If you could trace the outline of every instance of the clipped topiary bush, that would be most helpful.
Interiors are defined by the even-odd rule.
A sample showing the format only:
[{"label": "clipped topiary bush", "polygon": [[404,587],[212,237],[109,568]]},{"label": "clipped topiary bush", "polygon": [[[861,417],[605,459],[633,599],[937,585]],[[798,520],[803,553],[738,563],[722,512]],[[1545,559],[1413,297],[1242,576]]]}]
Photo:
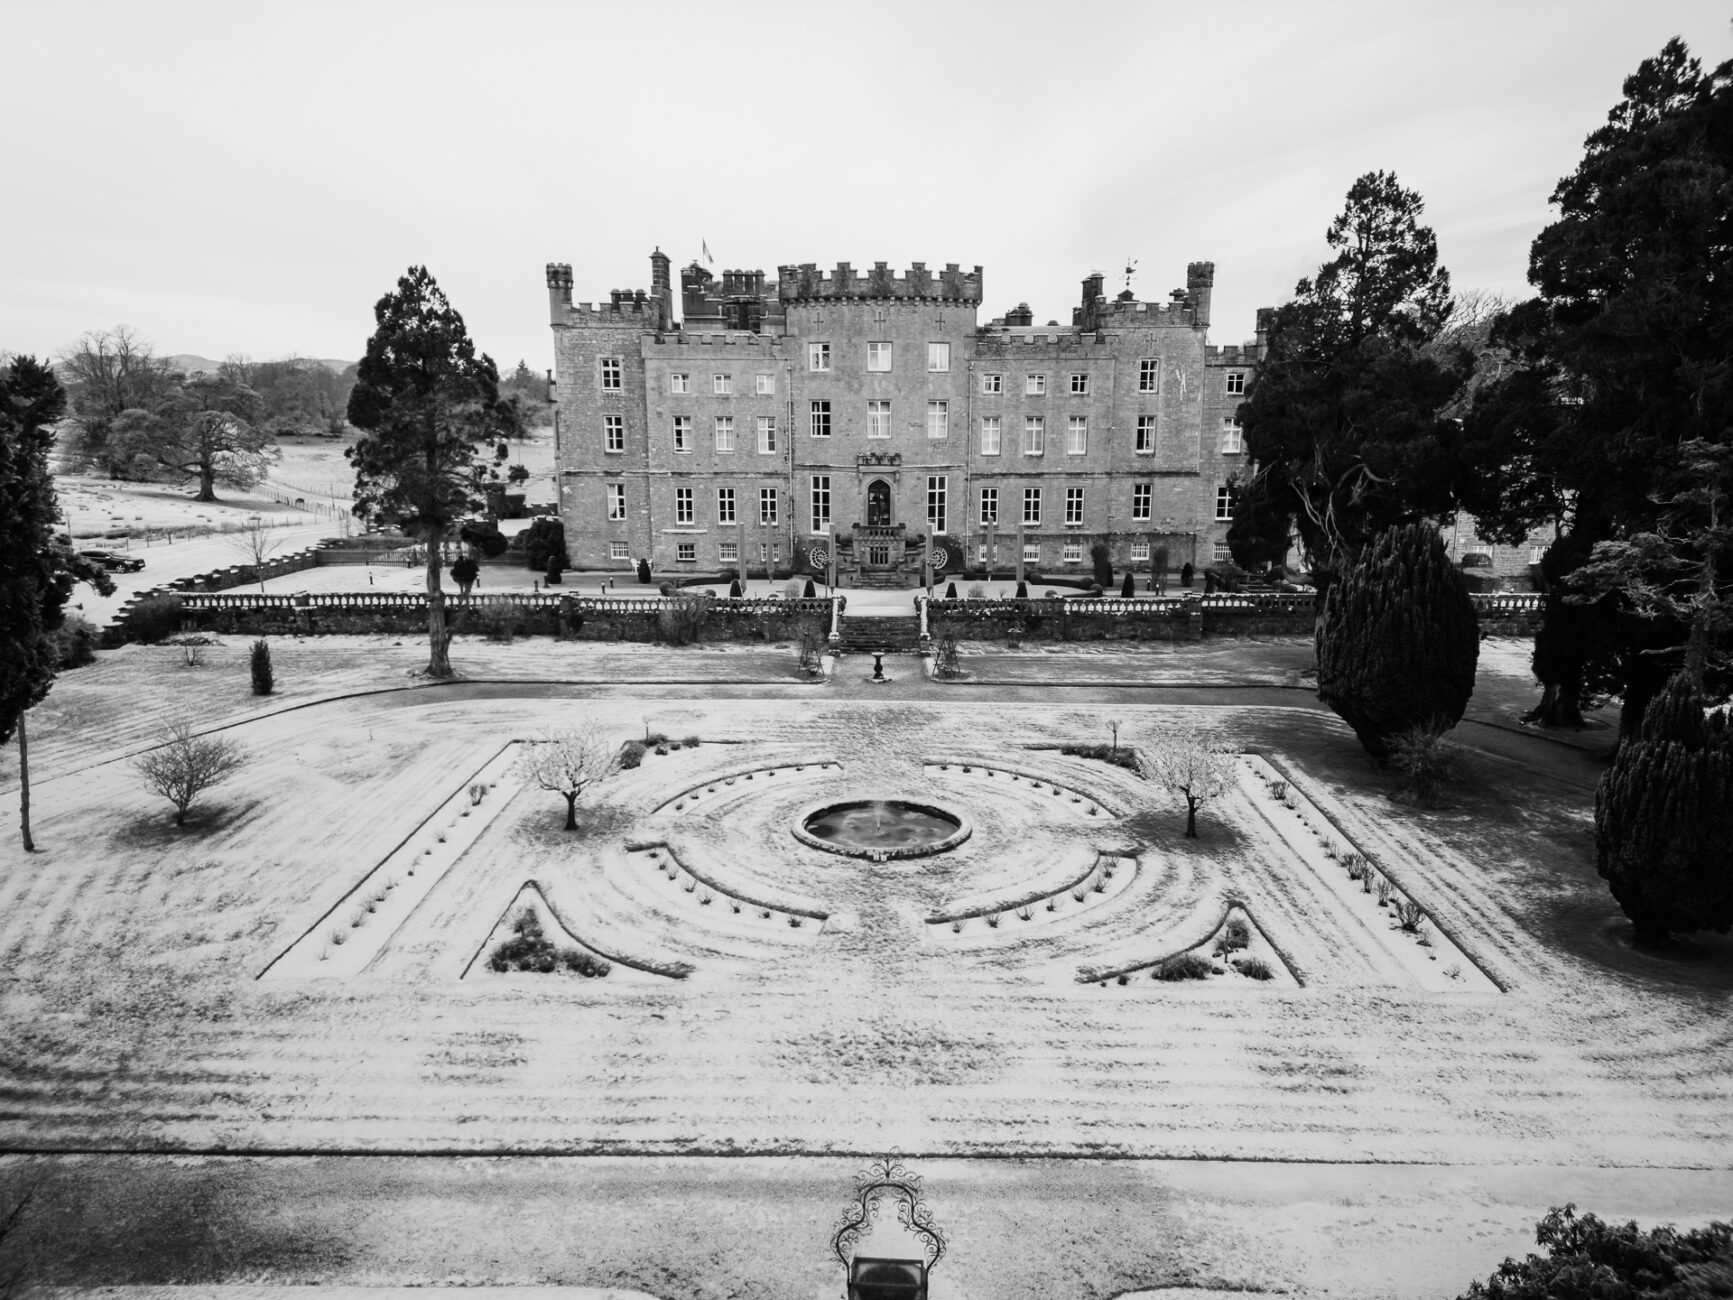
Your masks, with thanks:
[{"label": "clipped topiary bush", "polygon": [[159,642],[178,632],[182,603],[180,595],[171,593],[158,593],[143,598],[121,620],[128,639],[149,644]]},{"label": "clipped topiary bush", "polygon": [[1132,572],[1128,570],[1124,576],[1120,594],[1122,598],[1130,598],[1135,596],[1135,581]]},{"label": "clipped topiary bush", "polygon": [[263,696],[270,695],[274,689],[274,675],[268,643],[261,638],[252,644],[250,655],[250,670],[253,694]]},{"label": "clipped topiary bush", "polygon": [[1090,554],[1094,582],[1103,589],[1112,585],[1112,569],[1111,550],[1105,542],[1097,541],[1091,545]]},{"label": "clipped topiary bush", "polygon": [[562,569],[569,567],[569,557],[566,548],[563,524],[557,519],[545,516],[534,519],[524,535],[524,549],[526,565],[530,570],[547,571],[551,560],[556,560]]},{"label": "clipped topiary bush", "polygon": [[1733,927],[1733,768],[1733,734],[1725,712],[1705,713],[1706,699],[1682,672],[1647,706],[1637,736],[1621,746],[1596,791],[1597,870],[1634,926],[1636,942],[1642,946],[1663,946],[1671,933],[1708,929],[1724,933]]},{"label": "clipped topiary bush", "polygon": [[1458,568],[1451,564],[1435,527],[1418,522],[1385,530],[1329,588],[1316,634],[1319,697],[1354,729],[1364,748],[1380,761],[1386,757],[1394,734],[1418,725],[1441,733],[1458,723],[1472,693],[1479,645],[1477,615]]}]

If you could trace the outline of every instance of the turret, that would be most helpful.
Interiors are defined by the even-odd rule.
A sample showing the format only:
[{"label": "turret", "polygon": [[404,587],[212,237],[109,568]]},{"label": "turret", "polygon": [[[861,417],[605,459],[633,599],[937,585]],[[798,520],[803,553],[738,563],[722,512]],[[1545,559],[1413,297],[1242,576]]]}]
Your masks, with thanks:
[{"label": "turret", "polygon": [[1194,262],[1188,264],[1185,301],[1193,313],[1192,324],[1194,329],[1205,330],[1209,327],[1214,270],[1214,262]]},{"label": "turret", "polygon": [[549,295],[550,321],[555,325],[566,324],[572,303],[573,272],[570,264],[551,264],[546,264],[546,279]]},{"label": "turret", "polygon": [[661,303],[661,316],[658,329],[667,330],[672,324],[674,315],[671,270],[671,259],[660,251],[659,245],[650,256],[652,275],[651,295]]}]

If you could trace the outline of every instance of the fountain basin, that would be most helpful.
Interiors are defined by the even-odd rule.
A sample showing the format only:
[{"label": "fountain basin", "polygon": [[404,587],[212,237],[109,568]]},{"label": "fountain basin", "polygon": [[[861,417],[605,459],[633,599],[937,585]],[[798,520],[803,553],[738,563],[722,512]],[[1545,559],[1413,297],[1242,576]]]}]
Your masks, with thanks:
[{"label": "fountain basin", "polygon": [[968,839],[972,830],[965,818],[930,804],[900,799],[831,801],[808,809],[798,816],[792,828],[796,838],[807,846],[838,854],[877,861],[913,858],[948,851]]}]

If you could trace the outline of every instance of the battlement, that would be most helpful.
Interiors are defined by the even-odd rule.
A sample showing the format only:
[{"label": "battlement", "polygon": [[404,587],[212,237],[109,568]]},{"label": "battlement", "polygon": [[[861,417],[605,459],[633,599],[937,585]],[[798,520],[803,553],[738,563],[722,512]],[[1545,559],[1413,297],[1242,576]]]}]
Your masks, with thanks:
[{"label": "battlement", "polygon": [[1236,345],[1207,346],[1205,350],[1205,365],[1226,367],[1241,366],[1254,366],[1261,360],[1264,350],[1262,346],[1256,344]]},{"label": "battlement", "polygon": [[815,263],[779,266],[778,294],[782,302],[827,301],[850,299],[885,299],[927,301],[949,301],[978,306],[983,294],[983,269],[978,264],[972,272],[963,272],[958,264],[950,263],[940,272],[929,271],[924,262],[914,262],[905,274],[893,273],[885,262],[876,262],[871,270],[857,273],[848,262],[839,262],[833,272],[821,272]]}]

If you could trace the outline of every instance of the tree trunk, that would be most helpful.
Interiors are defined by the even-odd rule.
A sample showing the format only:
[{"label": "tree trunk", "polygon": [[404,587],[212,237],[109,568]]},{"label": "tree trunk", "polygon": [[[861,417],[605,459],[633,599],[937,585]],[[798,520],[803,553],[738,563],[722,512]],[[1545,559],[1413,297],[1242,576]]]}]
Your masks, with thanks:
[{"label": "tree trunk", "polygon": [[35,852],[36,848],[32,837],[30,821],[30,792],[26,722],[25,714],[21,713],[18,720],[17,735],[19,750],[20,796],[22,843],[25,852]]},{"label": "tree trunk", "polygon": [[1581,693],[1581,672],[1562,682],[1544,684],[1542,699],[1533,710],[1524,715],[1524,720],[1549,728],[1583,728],[1584,721],[1577,703]]},{"label": "tree trunk", "polygon": [[207,464],[200,466],[199,475],[199,490],[195,499],[200,502],[207,503],[215,503],[217,499],[214,494],[214,466]]},{"label": "tree trunk", "polygon": [[452,635],[447,626],[443,591],[441,587],[441,545],[443,538],[443,529],[429,530],[427,538],[426,583],[428,602],[428,623],[430,642],[430,659],[426,674],[431,678],[444,679],[454,676],[449,659],[449,646]]},{"label": "tree trunk", "polygon": [[1196,828],[1196,819],[1197,801],[1188,795],[1187,800],[1187,809],[1188,817],[1185,838],[1198,838]]},{"label": "tree trunk", "polygon": [[574,793],[567,793],[566,798],[568,806],[566,823],[564,829],[568,831],[574,831],[578,828],[575,816],[575,806],[578,795]]}]

